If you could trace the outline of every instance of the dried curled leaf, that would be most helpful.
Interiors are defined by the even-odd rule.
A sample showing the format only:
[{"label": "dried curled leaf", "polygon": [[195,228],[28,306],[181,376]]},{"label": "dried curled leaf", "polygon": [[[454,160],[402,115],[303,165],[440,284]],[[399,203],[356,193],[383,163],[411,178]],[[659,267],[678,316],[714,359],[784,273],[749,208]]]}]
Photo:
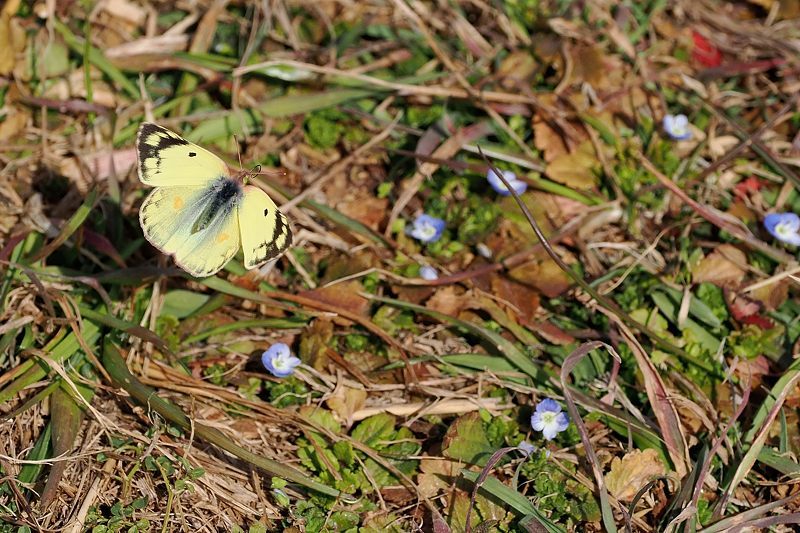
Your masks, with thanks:
[{"label": "dried curled leaf", "polygon": [[746,271],[739,265],[747,265],[746,254],[731,244],[722,244],[700,262],[693,271],[693,279],[695,283],[709,282],[721,287],[738,287],[744,278]]},{"label": "dried curled leaf", "polygon": [[652,449],[633,450],[622,458],[616,457],[612,460],[610,470],[605,476],[605,482],[610,493],[620,501],[630,502],[638,491],[654,478],[665,475],[667,471],[660,458],[657,451]]}]

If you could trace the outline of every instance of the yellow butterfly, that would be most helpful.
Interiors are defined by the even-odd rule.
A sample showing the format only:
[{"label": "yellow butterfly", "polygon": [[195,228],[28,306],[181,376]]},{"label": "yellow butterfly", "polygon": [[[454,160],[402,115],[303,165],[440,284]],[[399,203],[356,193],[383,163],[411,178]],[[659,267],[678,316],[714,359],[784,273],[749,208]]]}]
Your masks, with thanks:
[{"label": "yellow butterfly", "polygon": [[251,269],[279,256],[291,245],[292,236],[287,220],[270,197],[258,187],[245,184],[244,173],[234,176],[230,174],[227,165],[216,155],[164,128],[152,123],[142,123],[137,134],[138,172],[140,182],[156,187],[145,199],[140,209],[140,224],[148,241],[165,254],[172,255],[177,265],[195,277],[204,277],[216,274],[242,247],[245,267]]}]

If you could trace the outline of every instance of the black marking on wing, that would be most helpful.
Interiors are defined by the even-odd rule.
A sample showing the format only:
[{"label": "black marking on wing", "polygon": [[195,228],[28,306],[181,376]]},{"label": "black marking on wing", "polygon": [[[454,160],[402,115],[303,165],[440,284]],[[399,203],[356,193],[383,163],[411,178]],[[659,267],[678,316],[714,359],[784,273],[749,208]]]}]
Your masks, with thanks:
[{"label": "black marking on wing", "polygon": [[189,152],[189,157],[195,157],[197,154],[194,152]]},{"label": "black marking on wing", "polygon": [[[143,167],[145,161],[155,159],[155,168],[151,167],[143,170],[148,178],[155,174],[159,174],[162,160],[160,152],[166,148],[177,146],[184,146],[192,144],[176,134],[167,129],[152,123],[143,123],[140,127],[137,139],[137,148],[140,164]],[[157,144],[153,145],[147,143],[146,141],[154,138],[158,140]]]},{"label": "black marking on wing", "polygon": [[267,208],[265,208],[263,213],[265,217],[268,216],[269,212],[269,209]]},{"label": "black marking on wing", "polygon": [[293,237],[286,218],[283,214],[277,211],[276,223],[272,236],[253,249],[253,254],[259,258],[258,264],[277,257],[284,253],[292,243]]}]

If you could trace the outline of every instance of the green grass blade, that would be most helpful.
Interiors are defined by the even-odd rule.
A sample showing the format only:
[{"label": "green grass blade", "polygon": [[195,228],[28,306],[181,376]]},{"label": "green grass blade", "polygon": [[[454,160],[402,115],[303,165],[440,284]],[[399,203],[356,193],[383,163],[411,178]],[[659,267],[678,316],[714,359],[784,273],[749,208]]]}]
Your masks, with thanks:
[{"label": "green grass blade", "polygon": [[277,329],[282,329],[301,328],[308,324],[308,320],[302,319],[266,318],[243,321],[239,321],[209,329],[209,330],[188,337],[181,343],[186,344],[191,344],[213,336],[228,333],[234,331],[251,328],[263,327]]},{"label": "green grass blade", "polygon": [[95,201],[97,197],[97,188],[91,190],[81,205],[70,218],[55,238],[31,257],[22,261],[26,263],[33,263],[49,255],[59,247],[72,235],[76,232],[85,221],[93,209]]},{"label": "green grass blade", "polygon": [[[523,495],[517,491],[505,485],[492,476],[488,476],[483,482],[479,490],[484,493],[508,505],[518,514],[525,516],[531,516],[535,518],[547,533],[564,533],[567,531],[551,521],[542,513]],[[468,480],[474,483],[479,478],[479,473],[466,470],[462,470],[461,475]]]},{"label": "green grass blade", "polygon": [[186,136],[190,141],[208,143],[223,138],[259,131],[263,122],[262,116],[277,118],[292,116],[326,108],[334,107],[345,102],[373,95],[379,91],[375,90],[347,89],[349,90],[334,90],[316,93],[287,95],[274,98],[265,103],[251,110],[243,110],[237,114],[232,111],[221,117],[206,120]]},{"label": "green grass blade", "polygon": [[[107,59],[101,51],[89,45],[88,50],[88,61],[114,81],[134,100],[138,100],[140,96],[137,86],[132,82],[115,66]],[[53,21],[55,29],[61,35],[65,42],[73,51],[82,56],[85,54],[85,44],[83,40],[74,35],[70,29],[62,22],[55,17]]]},{"label": "green grass blade", "polygon": [[[40,358],[28,360],[19,366],[25,372],[0,391],[0,405],[14,396],[27,386],[44,378],[50,370]],[[57,363],[62,363],[82,349],[74,332],[70,332],[67,336],[62,339],[47,355]],[[90,320],[83,320],[82,337],[93,350],[100,335],[100,328]]]}]

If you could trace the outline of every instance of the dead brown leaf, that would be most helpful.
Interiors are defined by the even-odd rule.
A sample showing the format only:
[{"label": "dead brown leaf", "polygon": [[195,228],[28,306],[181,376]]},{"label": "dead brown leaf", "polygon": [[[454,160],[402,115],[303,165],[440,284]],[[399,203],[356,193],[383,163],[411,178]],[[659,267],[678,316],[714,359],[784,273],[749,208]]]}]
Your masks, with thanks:
[{"label": "dead brown leaf", "polygon": [[550,299],[558,296],[564,292],[571,286],[572,282],[568,275],[562,271],[560,267],[551,259],[547,258],[538,262],[533,262],[522,265],[509,271],[509,276],[513,279],[535,288]]},{"label": "dead brown leaf", "polygon": [[533,118],[534,146],[543,153],[545,162],[549,162],[561,155],[568,153],[568,147],[561,132],[554,127],[550,122],[545,120],[538,114]]},{"label": "dead brown leaf", "polygon": [[453,483],[464,466],[463,462],[446,459],[440,459],[424,459],[420,460],[419,468],[421,473],[417,477],[417,488],[423,497],[432,498],[452,487]]},{"label": "dead brown leaf", "polygon": [[523,322],[529,322],[538,310],[540,301],[538,292],[525,285],[513,281],[503,276],[497,275],[493,275],[491,279],[491,285],[492,293],[497,297],[513,306],[515,312]]},{"label": "dead brown leaf", "polygon": [[333,324],[330,319],[320,318],[313,321],[310,325],[303,333],[300,340],[299,351],[299,357],[309,365],[318,370],[322,370],[328,365],[328,345],[333,335]]},{"label": "dead brown leaf", "polygon": [[377,231],[381,222],[384,218],[386,213],[389,201],[385,198],[379,198],[365,192],[361,192],[349,199],[338,203],[335,208],[345,215],[360,222],[373,230]]},{"label": "dead brown leaf", "polygon": [[447,286],[436,290],[434,294],[426,303],[427,308],[453,317],[457,317],[459,313],[465,306],[464,290],[456,286]]},{"label": "dead brown leaf", "polygon": [[709,255],[702,259],[692,272],[694,283],[709,282],[721,287],[737,288],[741,283],[746,273],[739,265],[747,265],[746,254],[731,244],[722,244]]},{"label": "dead brown leaf", "polygon": [[785,279],[778,282],[768,285],[763,286],[749,292],[748,295],[755,300],[761,302],[766,310],[772,311],[779,307],[787,300],[788,296],[789,282]]},{"label": "dead brown leaf", "polygon": [[362,389],[357,389],[344,386],[340,386],[335,389],[332,395],[327,398],[326,402],[329,408],[349,427],[352,423],[352,415],[363,407],[368,393]]},{"label": "dead brown leaf", "polygon": [[25,34],[24,30],[14,16],[19,8],[21,0],[9,0],[5,4],[0,12],[0,75],[6,76],[13,70],[16,63],[17,57],[24,49],[25,45]]},{"label": "dead brown leaf", "polygon": [[547,165],[545,173],[550,179],[573,188],[586,190],[595,186],[598,177],[595,171],[599,163],[593,147],[590,141],[583,141],[574,153],[566,153],[558,156]]},{"label": "dead brown leaf", "polygon": [[351,312],[364,316],[368,316],[369,305],[369,301],[360,295],[364,289],[359,281],[353,280],[338,283],[317,289],[301,292],[302,296],[308,298],[335,306]]},{"label": "dead brown leaf", "polygon": [[626,454],[622,459],[616,457],[612,460],[610,470],[605,476],[606,484],[610,493],[620,501],[630,502],[639,490],[655,477],[666,475],[666,469],[660,459],[657,451],[652,449],[634,450]]},{"label": "dead brown leaf", "polygon": [[537,63],[535,59],[528,50],[517,50],[508,55],[501,63],[497,70],[496,75],[504,87],[514,88],[531,77],[537,68]]},{"label": "dead brown leaf", "polygon": [[0,123],[0,141],[4,142],[14,138],[24,129],[30,116],[28,112],[14,108]]}]

